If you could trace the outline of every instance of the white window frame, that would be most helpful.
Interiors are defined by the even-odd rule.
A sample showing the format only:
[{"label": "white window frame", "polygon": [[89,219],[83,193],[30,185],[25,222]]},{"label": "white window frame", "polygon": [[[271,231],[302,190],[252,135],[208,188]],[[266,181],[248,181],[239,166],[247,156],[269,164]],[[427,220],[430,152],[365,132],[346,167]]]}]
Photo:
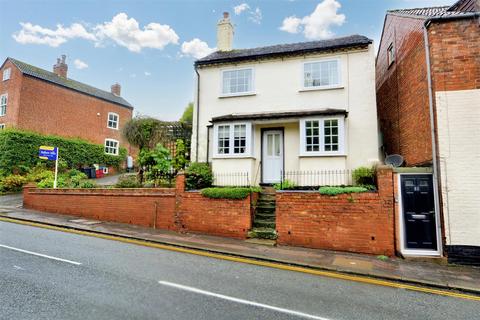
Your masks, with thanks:
[{"label": "white window frame", "polygon": [[393,42],[388,46],[387,51],[387,58],[388,66],[391,66],[394,62],[396,57],[395,50],[393,43]]},{"label": "white window frame", "polygon": [[120,146],[119,141],[114,139],[108,138],[106,138],[104,144],[104,149],[108,147],[111,148],[113,148],[108,146],[107,145],[107,141],[112,142],[117,142],[116,153],[111,153],[104,150],[105,153],[111,155],[118,155],[119,153]]},{"label": "white window frame", "polygon": [[[107,127],[111,129],[118,130],[119,130],[119,126],[120,118],[118,114],[114,112],[109,112],[107,116]],[[110,115],[113,115],[117,117],[116,123],[116,127],[112,127],[109,125],[110,119]]]},{"label": "white window frame", "polygon": [[[304,61],[302,64],[301,73],[301,85],[302,91],[318,90],[343,88],[342,69],[342,65],[340,57],[333,57],[331,58],[327,58],[308,61]],[[331,61],[335,61],[337,62],[338,80],[338,84],[331,85],[315,86],[305,86],[305,68],[306,64],[316,63],[329,62]]]},{"label": "white window frame", "polygon": [[4,130],[6,127],[5,123],[0,123],[0,130]]},{"label": "white window frame", "polygon": [[[254,95],[255,93],[255,70],[254,68],[249,66],[250,67],[235,68],[221,69],[220,72],[220,97],[232,97],[239,96]],[[236,71],[240,71],[242,70],[251,70],[252,77],[251,82],[251,89],[250,91],[231,93],[225,93],[223,92],[224,84],[224,76],[225,72]]]},{"label": "white window frame", "polygon": [[[342,156],[346,155],[345,136],[345,116],[325,116],[323,117],[319,117],[305,118],[300,120],[300,156]],[[325,120],[338,120],[338,151],[325,151],[324,126]],[[319,151],[306,151],[306,121],[319,121],[319,140],[320,142]]]},{"label": "white window frame", "polygon": [[[7,112],[8,102],[8,94],[6,93],[1,95],[0,96],[0,117],[5,116]],[[2,106],[1,101],[3,97],[5,97],[5,101],[6,101],[5,105],[3,105]],[[1,111],[4,109],[4,112]],[[4,107],[4,108],[1,107],[5,106]]]},{"label": "white window frame", "polygon": [[[240,158],[251,157],[252,145],[253,141],[252,132],[252,126],[251,122],[230,122],[226,123],[222,123],[214,124],[213,133],[213,158]],[[240,154],[238,153],[234,153],[234,125],[246,125],[246,133],[245,152]],[[230,126],[229,135],[229,153],[218,153],[218,126],[226,126],[226,125]]]},{"label": "white window frame", "polygon": [[3,70],[3,74],[2,77],[3,81],[9,80],[11,77],[11,68],[7,68]]}]

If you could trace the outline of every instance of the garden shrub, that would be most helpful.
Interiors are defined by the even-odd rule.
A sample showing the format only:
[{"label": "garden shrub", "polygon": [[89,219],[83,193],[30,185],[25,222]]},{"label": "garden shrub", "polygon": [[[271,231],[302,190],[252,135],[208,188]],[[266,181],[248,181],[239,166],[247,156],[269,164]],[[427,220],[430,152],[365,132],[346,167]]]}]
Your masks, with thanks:
[{"label": "garden shrub", "polygon": [[115,185],[115,188],[141,188],[142,186],[138,180],[136,176],[132,175],[128,175],[124,176],[121,176],[118,181]]},{"label": "garden shrub", "polygon": [[33,182],[36,183],[48,178],[54,178],[54,172],[50,169],[49,169],[44,165],[41,164],[36,166],[26,175],[26,177],[29,182]]},{"label": "garden shrub", "polygon": [[214,187],[212,188],[206,188],[201,190],[201,195],[208,198],[221,199],[244,199],[252,192],[258,192],[258,188],[240,187]]},{"label": "garden shrub", "polygon": [[[54,186],[54,176],[43,179],[37,183],[37,185],[38,188],[53,188]],[[67,181],[64,175],[58,175],[57,180],[57,188],[67,188],[68,186]]]},{"label": "garden shrub", "polygon": [[175,149],[175,154],[172,160],[172,166],[175,170],[179,171],[185,168],[186,164],[187,164],[186,153],[186,147],[184,142],[181,138],[176,140]]},{"label": "garden shrub", "polygon": [[78,139],[69,139],[61,137],[48,135],[43,135],[31,132],[12,129],[9,129],[0,131],[0,176],[6,176],[13,173],[23,174],[28,172],[40,162],[51,168],[55,165],[55,161],[40,160],[38,157],[39,147],[43,145],[59,147],[60,159],[59,164],[60,172],[66,167],[73,168],[77,168],[94,164],[100,164],[108,166],[119,167],[126,157],[127,153],[126,148],[120,148],[118,156],[105,154],[103,145],[94,144]]},{"label": "garden shrub", "polygon": [[273,186],[274,189],[277,190],[289,190],[294,189],[298,186],[292,181],[287,179],[288,180],[285,180],[281,183],[275,183]]},{"label": "garden shrub", "polygon": [[213,182],[213,174],[211,168],[208,163],[202,163],[196,162],[198,163],[193,163],[187,168],[185,173],[186,187],[187,190],[199,189],[208,188],[212,186]]},{"label": "garden shrub", "polygon": [[87,180],[82,181],[79,185],[79,188],[86,189],[96,188],[97,186],[94,182]]},{"label": "garden shrub", "polygon": [[21,191],[23,187],[28,181],[26,177],[19,175],[15,174],[4,177],[3,179],[0,179],[0,191],[5,192],[17,192]]},{"label": "garden shrub", "polygon": [[353,181],[355,185],[375,185],[375,168],[371,167],[360,167],[353,170],[352,175]]},{"label": "garden shrub", "polygon": [[367,188],[358,186],[324,186],[319,189],[320,194],[325,195],[331,195],[331,196],[340,194],[359,193],[366,192],[370,191]]}]

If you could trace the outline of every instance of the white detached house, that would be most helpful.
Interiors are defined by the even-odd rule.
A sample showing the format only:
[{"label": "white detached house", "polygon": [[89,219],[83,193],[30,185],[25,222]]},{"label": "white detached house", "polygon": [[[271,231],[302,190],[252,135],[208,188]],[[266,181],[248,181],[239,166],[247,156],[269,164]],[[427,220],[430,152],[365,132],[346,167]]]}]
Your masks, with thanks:
[{"label": "white detached house", "polygon": [[246,172],[252,184],[280,182],[281,171],[341,170],[373,165],[379,159],[375,89],[375,67],[373,42],[366,37],[358,35],[320,41],[278,45],[249,49],[232,49],[233,29],[227,13],[217,25],[218,51],[196,61],[197,84],[192,141],[192,160],[211,163],[215,173]]}]

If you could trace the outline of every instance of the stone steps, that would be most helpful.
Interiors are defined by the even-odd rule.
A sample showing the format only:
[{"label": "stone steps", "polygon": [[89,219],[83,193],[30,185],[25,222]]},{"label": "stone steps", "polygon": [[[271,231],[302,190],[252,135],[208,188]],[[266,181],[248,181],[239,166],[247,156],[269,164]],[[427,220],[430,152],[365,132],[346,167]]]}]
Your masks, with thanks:
[{"label": "stone steps", "polygon": [[269,239],[273,240],[277,239],[277,234],[275,229],[270,228],[266,228],[254,227],[248,233],[248,237],[250,238],[254,238]]},{"label": "stone steps", "polygon": [[263,187],[260,195],[256,205],[254,219],[253,223],[253,227],[248,234],[249,238],[262,239],[274,240],[278,237],[275,229],[276,225],[276,218],[275,214],[276,204],[276,199],[275,190],[270,187]]}]

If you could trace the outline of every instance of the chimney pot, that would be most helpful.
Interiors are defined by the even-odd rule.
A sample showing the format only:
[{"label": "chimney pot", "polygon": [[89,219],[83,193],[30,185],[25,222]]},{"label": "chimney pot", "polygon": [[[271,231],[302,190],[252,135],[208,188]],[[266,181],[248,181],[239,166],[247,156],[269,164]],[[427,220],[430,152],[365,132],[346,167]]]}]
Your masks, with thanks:
[{"label": "chimney pot", "polygon": [[223,18],[217,24],[217,47],[219,51],[231,51],[233,48],[233,40],[234,30],[233,26],[230,21],[228,12],[223,12]]},{"label": "chimney pot", "polygon": [[67,78],[68,66],[66,63],[66,55],[62,55],[61,58],[57,58],[57,62],[53,67],[53,72],[59,76],[64,77],[62,78]]},{"label": "chimney pot", "polygon": [[111,93],[115,95],[116,96],[120,96],[121,94],[121,85],[118,83],[116,83],[111,86]]}]

